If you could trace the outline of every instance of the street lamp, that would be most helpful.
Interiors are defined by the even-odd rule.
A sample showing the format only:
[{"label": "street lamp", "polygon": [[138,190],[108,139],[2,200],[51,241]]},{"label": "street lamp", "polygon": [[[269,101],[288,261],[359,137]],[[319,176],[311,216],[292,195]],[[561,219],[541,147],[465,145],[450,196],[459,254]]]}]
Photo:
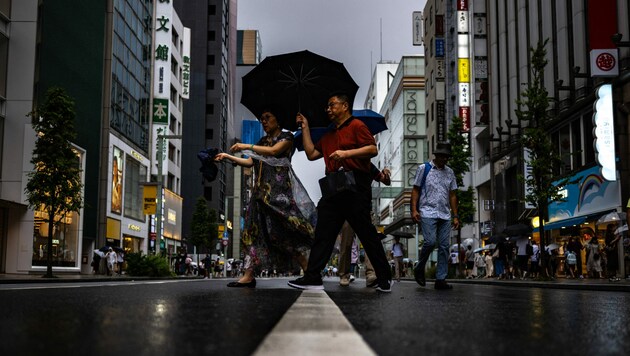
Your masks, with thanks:
[{"label": "street lamp", "polygon": [[163,161],[164,139],[181,139],[183,135],[164,135],[158,134],[157,137],[158,144],[157,155],[157,194],[156,225],[156,242],[155,247],[156,255],[159,255],[160,249],[160,245],[162,237],[162,221],[163,199],[163,175],[162,171],[163,167]]},{"label": "street lamp", "polygon": [[[224,224],[223,241],[227,241],[229,235],[228,232],[228,200],[231,199],[237,199],[241,197],[237,196],[225,196],[224,203]],[[224,254],[224,258],[223,277],[226,278],[227,276],[227,243],[225,246],[226,253]]]}]

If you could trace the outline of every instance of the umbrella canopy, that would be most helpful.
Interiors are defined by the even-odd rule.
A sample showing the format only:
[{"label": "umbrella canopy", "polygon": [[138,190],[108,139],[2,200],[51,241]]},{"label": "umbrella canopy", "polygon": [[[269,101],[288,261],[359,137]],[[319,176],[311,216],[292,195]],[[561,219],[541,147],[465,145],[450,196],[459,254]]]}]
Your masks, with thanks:
[{"label": "umbrella canopy", "polygon": [[241,103],[249,109],[256,117],[260,117],[264,110],[271,110],[275,115],[281,127],[293,131],[298,130],[295,121],[297,113],[302,113],[309,121],[309,125],[313,127],[326,127],[330,122],[325,111],[327,101],[333,92],[344,92],[348,94],[352,105],[358,86],[348,72],[342,63],[305,50],[301,51],[266,57],[263,61],[242,78],[242,90]]},{"label": "umbrella canopy", "polygon": [[101,257],[104,257],[105,256],[104,252],[103,252],[99,250],[94,250],[93,253]]},{"label": "umbrella canopy", "polygon": [[531,226],[522,223],[518,223],[518,224],[511,225],[506,227],[503,232],[505,235],[512,236],[518,236],[527,235],[531,234],[533,230]]},{"label": "umbrella canopy", "polygon": [[615,230],[615,234],[619,234],[623,232],[628,231],[628,224],[624,224],[624,225],[620,227]]},{"label": "umbrella canopy", "polygon": [[619,223],[622,219],[619,213],[615,212],[611,212],[603,216],[598,219],[596,224],[598,225],[602,224],[615,223]]},{"label": "umbrella canopy", "polygon": [[497,234],[499,235],[494,235],[489,238],[488,238],[487,242],[493,244],[495,244],[499,242],[500,241],[505,241],[506,237],[506,236],[502,234]]},{"label": "umbrella canopy", "polygon": [[554,250],[559,248],[559,245],[555,243],[552,243],[548,245],[544,248],[549,251]]},{"label": "umbrella canopy", "polygon": [[409,232],[399,231],[396,231],[391,233],[391,235],[395,237],[408,239],[415,238],[415,235]]},{"label": "umbrella canopy", "polygon": [[489,244],[482,247],[480,247],[474,250],[475,253],[488,250],[493,250],[496,246],[496,244]]},{"label": "umbrella canopy", "polygon": [[[388,129],[383,116],[369,109],[363,109],[359,110],[353,110],[353,116],[364,122],[372,134],[375,135],[383,131]],[[333,129],[334,124],[330,124],[326,127],[311,127],[310,130],[311,138],[314,143],[318,142],[325,133]],[[302,132],[298,131],[295,135],[294,146],[299,152],[304,150],[302,139]]]}]

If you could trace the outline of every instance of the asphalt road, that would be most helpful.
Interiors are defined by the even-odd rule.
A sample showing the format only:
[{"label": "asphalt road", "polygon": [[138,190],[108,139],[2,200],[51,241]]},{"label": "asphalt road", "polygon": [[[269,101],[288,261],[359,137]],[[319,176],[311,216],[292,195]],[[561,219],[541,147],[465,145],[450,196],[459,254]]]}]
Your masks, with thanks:
[{"label": "asphalt road", "polygon": [[[625,355],[630,348],[630,293],[622,292],[537,288],[457,283],[452,291],[435,291],[430,283],[423,289],[410,280],[395,284],[391,294],[381,294],[365,287],[361,279],[344,289],[332,278],[325,282],[326,293],[310,294],[286,287],[287,279],[260,280],[256,289],[228,289],[225,280],[195,280],[47,283],[0,284],[1,333],[0,355],[194,355],[311,354],[330,354],[331,349],[343,354],[414,355],[530,355],[540,353],[552,355]],[[294,347],[290,354],[285,347]]]}]

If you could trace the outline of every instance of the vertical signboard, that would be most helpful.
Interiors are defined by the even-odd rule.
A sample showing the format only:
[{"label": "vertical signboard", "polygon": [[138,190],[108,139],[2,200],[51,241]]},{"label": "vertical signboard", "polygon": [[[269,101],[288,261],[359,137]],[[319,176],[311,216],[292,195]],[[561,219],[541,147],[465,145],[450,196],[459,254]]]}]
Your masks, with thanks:
[{"label": "vertical signboard", "polygon": [[190,88],[191,60],[190,55],[191,51],[190,47],[191,39],[191,30],[188,28],[184,28],[183,38],[182,59],[183,60],[182,67],[182,90],[181,94],[182,98],[188,99],[190,95]]},{"label": "vertical signboard", "polygon": [[413,45],[415,46],[419,46],[423,45],[423,33],[422,12],[420,11],[414,11],[412,14],[412,19],[413,27],[412,25],[413,37]]},{"label": "vertical signboard", "polygon": [[601,174],[603,178],[609,181],[616,181],[615,131],[614,133],[612,86],[611,84],[604,84],[596,90],[597,98],[594,105],[593,122],[594,127],[593,131],[595,139],[594,145],[596,153],[596,160],[601,167]]},{"label": "vertical signboard", "polygon": [[424,110],[423,106],[424,100],[424,96],[420,90],[404,90],[404,138],[402,150],[403,162],[402,173],[403,171],[403,183],[405,187],[412,187],[418,163],[423,159],[422,137],[426,134],[425,129],[425,123],[422,119],[424,115]]}]

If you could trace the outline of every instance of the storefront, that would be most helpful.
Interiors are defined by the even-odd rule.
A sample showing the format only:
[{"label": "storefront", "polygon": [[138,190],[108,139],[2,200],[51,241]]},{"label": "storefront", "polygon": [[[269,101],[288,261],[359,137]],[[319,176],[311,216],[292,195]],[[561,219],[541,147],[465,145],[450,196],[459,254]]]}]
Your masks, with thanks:
[{"label": "storefront", "polygon": [[[571,236],[583,244],[587,242],[580,237],[580,228],[589,227],[595,231],[599,239],[603,241],[602,233],[606,228],[605,224],[598,224],[598,219],[610,212],[621,211],[621,185],[619,181],[607,181],[602,177],[599,166],[595,166],[576,173],[573,178],[574,182],[566,186],[561,192],[564,197],[564,201],[551,203],[548,208],[549,220],[543,225],[548,237],[546,245],[557,244],[559,275],[564,274],[564,258],[565,248]],[[536,228],[534,238],[539,241],[539,235]],[[581,256],[581,261],[585,264],[586,256]]]}]

